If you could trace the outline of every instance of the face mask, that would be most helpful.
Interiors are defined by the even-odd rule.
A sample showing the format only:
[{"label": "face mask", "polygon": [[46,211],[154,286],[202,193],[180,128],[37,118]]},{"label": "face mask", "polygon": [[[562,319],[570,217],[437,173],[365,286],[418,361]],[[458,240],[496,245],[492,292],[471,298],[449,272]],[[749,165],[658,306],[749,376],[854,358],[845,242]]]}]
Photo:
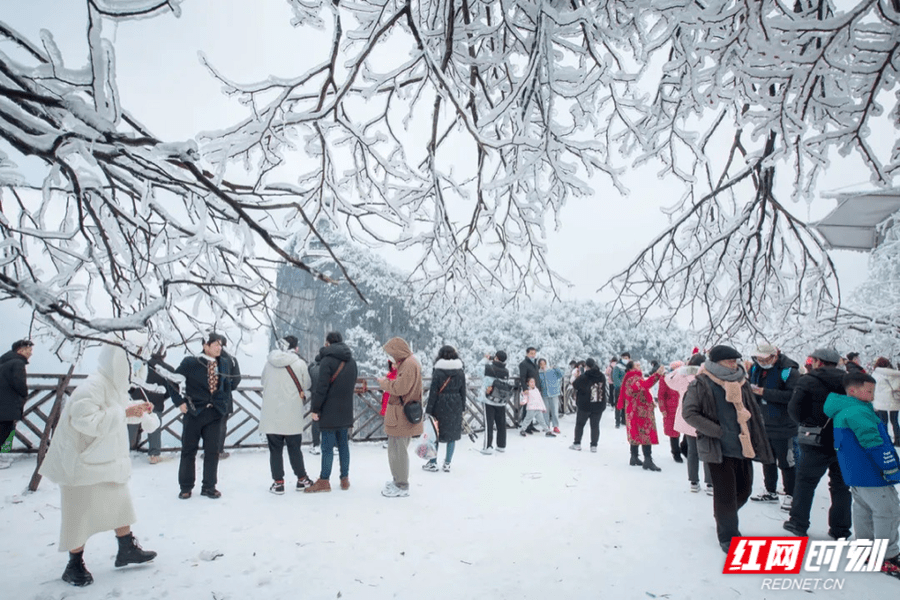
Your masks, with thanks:
[{"label": "face mask", "polygon": [[774,365],[774,364],[765,365],[759,364],[760,368],[767,370],[771,369]]}]

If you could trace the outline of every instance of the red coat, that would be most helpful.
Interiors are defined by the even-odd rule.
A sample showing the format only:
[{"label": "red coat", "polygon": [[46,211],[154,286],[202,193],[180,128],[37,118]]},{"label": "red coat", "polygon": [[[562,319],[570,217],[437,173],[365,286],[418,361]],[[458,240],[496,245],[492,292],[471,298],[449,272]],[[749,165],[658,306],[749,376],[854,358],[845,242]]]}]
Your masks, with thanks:
[{"label": "red coat", "polygon": [[669,387],[665,377],[659,379],[658,396],[658,402],[660,410],[663,415],[664,432],[667,437],[678,438],[680,433],[674,427],[674,423],[678,408],[680,395],[679,392]]},{"label": "red coat", "polygon": [[656,373],[645,380],[641,372],[634,370],[628,372],[624,377],[618,400],[617,408],[625,410],[627,437],[630,445],[655,445],[659,443],[656,428],[654,402],[649,390],[659,378]]},{"label": "red coat", "polygon": [[[385,391],[383,394],[382,401],[381,416],[385,416],[390,396],[390,393]],[[386,374],[386,378],[390,380],[396,380],[397,376],[397,371],[395,367]]]}]

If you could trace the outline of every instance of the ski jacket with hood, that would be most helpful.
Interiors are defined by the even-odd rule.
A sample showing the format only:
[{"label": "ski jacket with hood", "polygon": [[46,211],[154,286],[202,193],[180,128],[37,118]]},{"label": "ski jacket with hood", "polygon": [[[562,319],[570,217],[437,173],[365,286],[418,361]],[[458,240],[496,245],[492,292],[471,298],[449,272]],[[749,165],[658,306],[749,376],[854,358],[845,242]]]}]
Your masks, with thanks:
[{"label": "ski jacket with hood", "polygon": [[423,423],[413,424],[407,420],[401,402],[422,401],[423,393],[421,366],[413,354],[406,341],[398,337],[389,340],[383,347],[386,353],[393,358],[397,368],[397,377],[394,381],[386,380],[384,386],[384,390],[390,393],[384,427],[387,435],[393,437],[413,437],[420,436],[423,431]]},{"label": "ski jacket with hood", "polygon": [[132,402],[128,394],[130,383],[130,365],[127,353],[118,346],[108,344],[101,350],[97,372],[91,375],[74,390],[63,409],[40,473],[59,485],[84,486],[107,482],[126,483],[131,473],[127,424],[140,424],[148,434],[159,427],[159,418],[151,412],[140,418],[126,418],[126,410]]},{"label": "ski jacket with hood", "polygon": [[319,351],[318,370],[310,408],[311,412],[319,415],[318,425],[320,429],[329,431],[352,428],[354,418],[354,396],[358,370],[357,365],[348,346],[342,342],[326,345]]},{"label": "ski jacket with hood", "polygon": [[835,367],[822,367],[802,376],[798,380],[788,405],[788,412],[792,420],[800,425],[815,427],[824,427],[828,419],[824,412],[824,405],[829,393],[844,394],[843,377],[846,372]]},{"label": "ski jacket with hood", "polygon": [[261,376],[262,391],[262,404],[259,431],[264,434],[293,435],[302,434],[310,419],[305,416],[306,408],[296,385],[287,368],[292,370],[306,395],[310,388],[310,380],[307,363],[296,352],[275,348],[269,354]]},{"label": "ski jacket with hood", "polygon": [[[606,377],[600,369],[588,369],[576,378],[572,385],[575,390],[576,405],[578,410],[591,412],[595,408],[601,412],[605,409],[605,400],[608,393]],[[594,390],[594,386],[602,386]]]},{"label": "ski jacket with hood", "polygon": [[788,413],[788,405],[793,395],[793,391],[801,377],[798,363],[780,353],[777,359],[770,369],[763,369],[755,360],[750,368],[748,376],[750,384],[758,386],[763,388],[763,393],[759,400],[769,438],[782,440],[792,438],[797,435],[797,424]]},{"label": "ski jacket with hood", "polygon": [[[832,393],[827,398],[824,409],[826,414],[833,419],[834,429],[834,447],[837,453],[842,477],[847,486],[872,487],[883,487],[897,484],[898,456],[889,436],[886,427],[875,413],[872,404],[850,396]],[[886,470],[893,471],[893,476],[889,481],[886,477]]]},{"label": "ski jacket with hood", "polygon": [[439,442],[447,442],[459,440],[462,434],[462,422],[466,399],[466,380],[462,361],[458,359],[440,359],[434,364],[426,409],[426,413],[433,415],[439,424]]},{"label": "ski jacket with hood", "polygon": [[894,369],[883,367],[874,368],[872,375],[876,380],[876,385],[873,406],[874,410],[887,411],[900,411],[900,371]]}]

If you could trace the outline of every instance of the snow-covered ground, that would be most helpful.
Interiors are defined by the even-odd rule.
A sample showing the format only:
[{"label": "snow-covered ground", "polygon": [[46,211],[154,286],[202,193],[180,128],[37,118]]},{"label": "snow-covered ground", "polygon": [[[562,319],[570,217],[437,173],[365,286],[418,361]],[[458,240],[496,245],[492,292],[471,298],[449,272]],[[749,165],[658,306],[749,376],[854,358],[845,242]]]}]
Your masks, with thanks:
[{"label": "snow-covered ground", "polygon": [[[3,599],[117,598],[280,599],[566,598],[649,599],[728,598],[889,598],[900,592],[900,582],[879,573],[833,574],[844,580],[844,590],[774,591],[761,589],[764,575],[722,575],[724,556],[716,543],[710,496],[689,492],[684,465],[675,464],[664,445],[654,448],[661,474],[630,467],[624,429],[614,430],[612,414],[604,414],[599,453],[569,451],[574,417],[563,417],[563,436],[554,439],[533,435],[524,439],[511,430],[507,453],[483,456],[467,438],[460,442],[450,474],[422,472],[420,459],[411,454],[411,496],[391,500],[379,494],[389,475],[386,452],[379,444],[356,444],[351,447],[350,491],[338,490],[336,456],[332,492],[312,495],[289,491],[281,497],[269,493],[268,455],[265,450],[236,452],[219,466],[220,501],[199,496],[199,481],[192,500],[178,500],[177,455],[158,465],[147,464],[145,455],[135,454],[131,488],[139,518],[133,529],[143,547],[160,553],[151,564],[114,569],[116,543],[111,532],[92,537],[84,556],[96,582],[87,588],[74,588],[60,580],[67,554],[57,552],[60,513],[57,487],[45,479],[35,494],[23,494],[35,465],[33,457],[20,458],[0,475],[0,526],[4,541],[1,553]],[[740,513],[743,535],[780,536],[785,515],[777,505],[748,504]],[[823,482],[813,510],[811,539],[826,539],[827,485]],[[311,477],[318,475],[320,457],[304,454]]]}]

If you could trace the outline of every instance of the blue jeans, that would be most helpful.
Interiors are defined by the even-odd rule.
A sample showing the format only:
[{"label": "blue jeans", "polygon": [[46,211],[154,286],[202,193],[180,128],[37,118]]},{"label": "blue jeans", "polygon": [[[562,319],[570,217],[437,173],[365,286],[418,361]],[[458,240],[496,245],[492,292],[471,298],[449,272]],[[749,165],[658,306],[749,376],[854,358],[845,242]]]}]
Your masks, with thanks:
[{"label": "blue jeans", "polygon": [[152,433],[147,434],[148,444],[148,456],[160,456],[161,452],[161,448],[162,420],[163,416],[162,411],[154,410],[153,412],[160,420],[160,427],[158,428]]},{"label": "blue jeans", "polygon": [[333,449],[336,444],[338,448],[340,467],[340,478],[348,477],[349,473],[350,454],[349,451],[349,430],[345,428],[337,430],[321,430],[321,439],[322,461],[320,478],[326,480],[330,479],[333,462]]},{"label": "blue jeans", "polygon": [[[451,462],[455,449],[456,441],[451,441],[443,444],[446,446],[445,454],[445,458],[444,462],[449,464]],[[428,461],[436,464],[438,458],[435,458]]]}]

